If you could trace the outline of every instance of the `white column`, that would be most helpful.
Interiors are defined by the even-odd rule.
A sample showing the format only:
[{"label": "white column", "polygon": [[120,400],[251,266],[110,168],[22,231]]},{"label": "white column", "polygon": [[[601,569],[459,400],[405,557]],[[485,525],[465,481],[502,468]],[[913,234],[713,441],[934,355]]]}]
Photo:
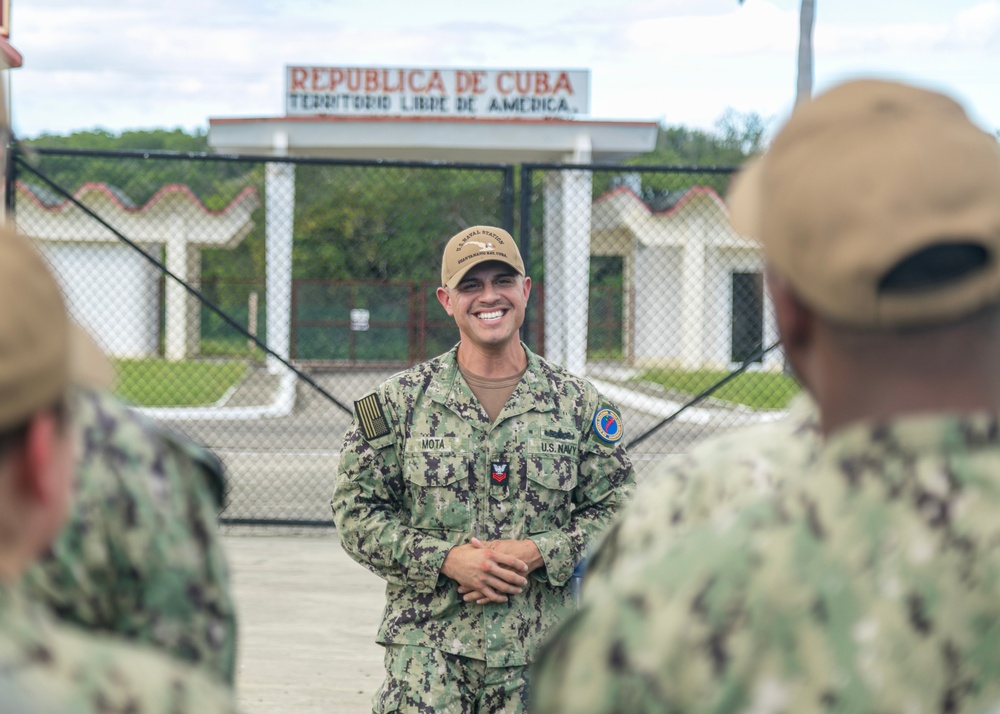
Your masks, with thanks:
[{"label": "white column", "polygon": [[[584,376],[586,370],[589,315],[589,294],[590,248],[592,209],[592,174],[588,171],[570,171],[567,176],[564,185],[566,196],[567,221],[565,264],[567,317],[566,356],[565,366],[571,373]],[[585,137],[585,147],[579,146],[573,160],[577,163],[590,163],[590,137]]]},{"label": "white column", "polygon": [[[294,212],[295,172],[293,164],[268,163],[266,167],[265,185],[266,275],[266,305],[267,315],[266,340],[269,347],[287,360],[290,352],[292,277],[292,255]],[[284,132],[278,132],[274,138],[274,154],[282,156],[287,155],[288,137]],[[286,369],[279,361],[269,356],[267,364],[270,373],[280,373]]]},{"label": "white column", "polygon": [[[592,177],[590,171],[561,171],[546,175],[544,228],[545,244],[545,317],[546,358],[582,376],[586,369],[591,221]],[[577,138],[572,163],[589,163],[591,159],[591,141],[587,134]]]},{"label": "white column", "polygon": [[635,333],[633,299],[635,280],[635,269],[634,248],[623,256],[623,285],[622,308],[622,324],[623,328],[622,343],[623,360],[630,365],[634,362],[634,331]]},{"label": "white column", "polygon": [[566,362],[566,327],[567,323],[565,281],[564,244],[565,225],[564,196],[565,171],[547,171],[544,176],[544,212],[543,223],[545,274],[544,316],[545,336],[545,358],[563,366]]},{"label": "white column", "polygon": [[[165,358],[170,361],[180,361],[187,357],[187,291],[181,284],[167,276],[165,280]],[[181,214],[173,214],[167,222],[167,232],[165,238],[165,261],[167,269],[175,276],[184,282],[188,281],[187,234],[186,222]]]},{"label": "white column", "polygon": [[[202,304],[198,298],[185,290],[185,317],[186,357],[196,356],[200,354],[200,321]],[[187,267],[187,284],[200,291],[201,285],[201,247],[189,241],[186,241],[185,256]]]},{"label": "white column", "polygon": [[704,223],[700,218],[691,221],[688,229],[685,233],[685,243],[683,247],[682,274],[682,295],[681,354],[682,364],[685,369],[696,369],[702,366],[704,359],[702,352],[703,334],[705,319],[706,262],[705,253],[706,240]]}]

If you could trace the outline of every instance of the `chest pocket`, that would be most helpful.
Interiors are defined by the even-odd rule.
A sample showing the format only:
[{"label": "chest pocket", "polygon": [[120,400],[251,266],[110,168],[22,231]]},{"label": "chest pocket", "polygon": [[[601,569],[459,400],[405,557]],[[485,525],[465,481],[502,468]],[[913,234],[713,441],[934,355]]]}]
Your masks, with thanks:
[{"label": "chest pocket", "polygon": [[569,522],[573,511],[573,491],[577,485],[577,468],[579,457],[579,446],[576,441],[541,439],[528,439],[524,445],[520,474],[524,492],[525,529],[527,534],[538,533],[562,527]]},{"label": "chest pocket", "polygon": [[438,530],[469,531],[472,522],[473,502],[469,479],[471,455],[467,440],[451,438],[439,439],[410,439],[403,454],[403,471],[406,482],[405,509],[410,518],[410,525],[418,528]]}]

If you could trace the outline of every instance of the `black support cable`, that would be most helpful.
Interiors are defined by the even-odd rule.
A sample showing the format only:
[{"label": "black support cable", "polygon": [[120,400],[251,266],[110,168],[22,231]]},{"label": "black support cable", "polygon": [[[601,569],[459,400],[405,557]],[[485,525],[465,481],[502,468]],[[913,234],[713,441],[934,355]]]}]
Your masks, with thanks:
[{"label": "black support cable", "polygon": [[138,244],[128,238],[64,189],[26,162],[19,160],[18,164],[43,181],[51,188],[105,228],[123,242],[141,255],[160,271],[181,286],[219,316],[225,322],[254,343],[267,354],[275,358],[335,405],[347,413],[353,415],[353,409],[344,405],[313,379],[286,359],[275,352],[210,300],[205,295],[182,280],[169,270],[164,264],[141,248]]},{"label": "black support cable", "polygon": [[631,449],[661,428],[674,420],[686,410],[702,401],[724,385],[746,370],[750,365],[761,361],[763,357],[775,349],[780,345],[780,340],[765,348],[759,349],[742,362],[739,367],[716,383],[710,386],[695,396],[657,424],[627,444],[626,449]]}]

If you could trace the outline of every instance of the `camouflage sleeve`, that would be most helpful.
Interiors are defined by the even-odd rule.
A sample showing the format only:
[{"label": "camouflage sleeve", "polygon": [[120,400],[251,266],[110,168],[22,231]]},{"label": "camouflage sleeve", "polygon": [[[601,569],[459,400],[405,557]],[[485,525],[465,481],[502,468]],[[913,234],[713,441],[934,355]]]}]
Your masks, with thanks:
[{"label": "camouflage sleeve", "polygon": [[670,544],[685,532],[703,523],[724,518],[760,498],[782,489],[787,481],[807,472],[820,442],[817,412],[814,402],[801,395],[792,404],[786,416],[722,434],[701,442],[688,454],[667,459],[644,479],[634,498],[589,557],[584,586],[584,598],[604,588],[614,579],[626,575],[644,559]]},{"label": "camouflage sleeve", "polygon": [[581,447],[576,486],[573,493],[574,509],[569,523],[564,528],[530,536],[538,547],[545,563],[545,568],[536,572],[538,576],[557,586],[565,585],[570,579],[575,567],[585,556],[589,547],[603,535],[636,487],[633,468],[624,446],[620,413],[613,404],[595,401],[587,412],[598,419],[602,413],[612,419],[617,419],[617,432],[610,434],[591,424],[584,436]]},{"label": "camouflage sleeve", "polygon": [[24,577],[25,589],[65,621],[153,647],[198,666],[231,685],[235,676],[236,618],[225,555],[217,529],[217,494],[223,475],[207,471],[208,455],[193,456],[202,449],[135,412],[109,394],[79,392],[78,415],[84,443],[78,465],[76,501],[71,519],[47,554]]},{"label": "camouflage sleeve", "polygon": [[[611,714],[617,712],[664,711],[705,712],[727,710],[746,693],[739,692],[740,678],[758,659],[784,650],[790,643],[754,653],[743,629],[748,627],[743,593],[747,579],[753,572],[755,561],[742,547],[750,532],[741,528],[716,539],[710,529],[663,552],[641,569],[619,578],[587,601],[557,629],[540,651],[532,673],[531,710],[557,714]],[[801,711],[793,707],[773,711]]]},{"label": "camouflage sleeve", "polygon": [[[342,545],[351,557],[387,581],[398,584],[406,584],[417,592],[433,592],[437,584],[441,567],[452,546],[450,542],[431,537],[407,525],[402,509],[404,487],[402,470],[395,448],[395,436],[392,432],[369,441],[363,434],[356,415],[346,435],[339,462],[337,480],[331,502],[334,522]],[[385,407],[391,416],[391,405]]]},{"label": "camouflage sleeve", "polygon": [[135,646],[115,640],[60,627],[49,642],[50,655],[46,660],[33,662],[29,671],[24,671],[24,679],[32,688],[44,682],[49,696],[44,699],[37,690],[31,694],[34,700],[52,702],[52,711],[69,712],[81,711],[126,712],[145,714],[168,712],[175,714],[233,714],[236,710],[232,691],[203,671],[144,647]]},{"label": "camouflage sleeve", "polygon": [[[530,710],[552,714],[645,711],[625,705],[617,677],[606,676],[612,669],[603,644],[610,641],[620,624],[618,613],[612,609],[594,612],[592,605],[584,605],[559,626],[554,636],[549,639],[538,652],[531,671]],[[585,657],[588,662],[580,663]],[[659,711],[655,708],[646,711]]]},{"label": "camouflage sleeve", "polygon": [[583,593],[588,598],[595,592],[603,588],[619,575],[627,571],[630,561],[639,554],[647,553],[655,546],[670,541],[669,535],[674,528],[674,512],[682,496],[689,487],[689,478],[693,471],[690,457],[684,455],[674,464],[662,464],[637,487],[635,495],[616,516],[613,522],[590,552],[585,573]]},{"label": "camouflage sleeve", "polygon": [[[234,685],[238,633],[236,607],[231,587],[228,562],[218,529],[218,514],[223,504],[225,489],[225,477],[221,461],[208,449],[187,439],[172,438],[169,453],[176,461],[181,482],[184,486],[184,510],[188,527],[188,542],[194,545],[195,557],[173,563],[174,572],[182,572],[187,562],[190,575],[181,583],[190,605],[186,608],[174,608],[176,618],[187,625],[186,633],[175,640],[173,647],[180,652],[190,652],[193,656],[182,657],[207,668],[229,684]],[[179,551],[175,557],[183,557]]]}]

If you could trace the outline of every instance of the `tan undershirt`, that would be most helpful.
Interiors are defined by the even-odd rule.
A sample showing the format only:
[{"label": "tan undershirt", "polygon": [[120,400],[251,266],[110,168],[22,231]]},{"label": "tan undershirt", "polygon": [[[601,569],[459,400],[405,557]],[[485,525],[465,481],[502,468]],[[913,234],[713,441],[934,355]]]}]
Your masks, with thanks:
[{"label": "tan undershirt", "polygon": [[464,368],[460,367],[460,372],[468,384],[471,390],[485,410],[491,422],[495,421],[526,371],[526,367],[515,375],[499,378],[490,378],[474,374]]}]

